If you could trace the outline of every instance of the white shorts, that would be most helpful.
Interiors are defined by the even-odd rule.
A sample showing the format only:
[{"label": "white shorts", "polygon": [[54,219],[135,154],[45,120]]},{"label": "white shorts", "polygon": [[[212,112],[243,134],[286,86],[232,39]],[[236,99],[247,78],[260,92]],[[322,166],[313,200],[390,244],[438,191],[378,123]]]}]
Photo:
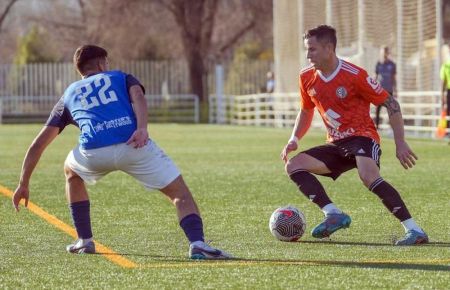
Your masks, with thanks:
[{"label": "white shorts", "polygon": [[172,160],[150,139],[146,146],[137,149],[123,143],[100,148],[87,150],[83,149],[78,146],[69,153],[66,159],[65,164],[82,178],[87,184],[94,184],[105,175],[113,171],[119,170],[124,171],[138,180],[149,189],[162,189],[168,185],[180,175],[180,172]]}]

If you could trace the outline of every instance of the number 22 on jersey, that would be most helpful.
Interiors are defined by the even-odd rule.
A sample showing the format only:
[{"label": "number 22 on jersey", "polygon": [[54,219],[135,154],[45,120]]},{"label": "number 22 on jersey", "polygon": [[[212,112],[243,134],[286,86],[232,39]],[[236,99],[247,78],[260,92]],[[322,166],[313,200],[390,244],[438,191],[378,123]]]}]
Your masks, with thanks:
[{"label": "number 22 on jersey", "polygon": [[[117,95],[114,90],[110,89],[111,83],[109,76],[105,75],[100,75],[99,77],[95,78],[95,80],[84,85],[80,86],[76,88],[76,94],[80,96],[80,101],[84,109],[90,109],[94,107],[100,106],[100,104],[106,105],[111,102],[117,101],[118,99]],[[98,96],[94,95],[91,95],[96,87],[98,90]]]}]

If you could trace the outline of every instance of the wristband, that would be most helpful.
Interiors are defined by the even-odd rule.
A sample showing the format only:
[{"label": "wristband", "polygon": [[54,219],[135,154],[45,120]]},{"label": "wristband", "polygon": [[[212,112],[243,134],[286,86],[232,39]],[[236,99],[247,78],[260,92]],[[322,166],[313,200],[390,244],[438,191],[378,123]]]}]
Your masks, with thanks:
[{"label": "wristband", "polygon": [[298,142],[298,138],[294,135],[292,136],[291,137],[288,142],[289,143],[293,141],[296,143]]}]

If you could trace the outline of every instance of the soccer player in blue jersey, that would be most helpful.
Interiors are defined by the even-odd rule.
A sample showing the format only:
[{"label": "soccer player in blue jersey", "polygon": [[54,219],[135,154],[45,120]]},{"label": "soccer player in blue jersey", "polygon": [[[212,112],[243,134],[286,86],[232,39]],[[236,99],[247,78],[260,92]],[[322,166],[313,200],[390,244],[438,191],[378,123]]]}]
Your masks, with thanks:
[{"label": "soccer player in blue jersey", "polygon": [[47,147],[67,125],[73,124],[80,129],[79,143],[67,156],[64,166],[66,181],[66,193],[74,225],[79,238],[72,244],[67,246],[67,251],[71,253],[95,253],[95,246],[91,228],[89,196],[84,183],[93,184],[108,173],[118,170],[128,173],[149,189],[158,189],[170,199],[176,208],[180,224],[190,243],[189,257],[193,259],[223,259],[232,257],[226,252],[213,248],[204,242],[203,226],[201,217],[196,204],[176,165],[149,137],[147,129],[148,113],[146,100],[144,94],[144,88],[136,78],[121,71],[110,71],[108,67],[107,50],[93,45],[85,45],[78,48],[74,55],[74,64],[83,79],[70,84],[52,111],[49,118],[30,146],[25,156],[19,183],[12,198],[15,209],[19,212],[19,203],[23,198],[27,207],[29,196],[29,183],[33,172],[42,154]]}]

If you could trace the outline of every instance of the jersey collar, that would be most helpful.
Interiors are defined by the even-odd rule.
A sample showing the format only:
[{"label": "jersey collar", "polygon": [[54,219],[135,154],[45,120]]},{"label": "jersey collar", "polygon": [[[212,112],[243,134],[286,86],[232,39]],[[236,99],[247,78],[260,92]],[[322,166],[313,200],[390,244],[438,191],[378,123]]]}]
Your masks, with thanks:
[{"label": "jersey collar", "polygon": [[91,73],[87,75],[82,77],[84,79],[92,76],[98,74],[102,72],[94,72],[96,73]]},{"label": "jersey collar", "polygon": [[319,71],[317,71],[318,74],[321,79],[325,82],[329,82],[334,79],[334,78],[338,73],[341,68],[342,64],[342,62],[340,58],[338,58],[338,65],[334,72],[327,77],[326,77]]}]

